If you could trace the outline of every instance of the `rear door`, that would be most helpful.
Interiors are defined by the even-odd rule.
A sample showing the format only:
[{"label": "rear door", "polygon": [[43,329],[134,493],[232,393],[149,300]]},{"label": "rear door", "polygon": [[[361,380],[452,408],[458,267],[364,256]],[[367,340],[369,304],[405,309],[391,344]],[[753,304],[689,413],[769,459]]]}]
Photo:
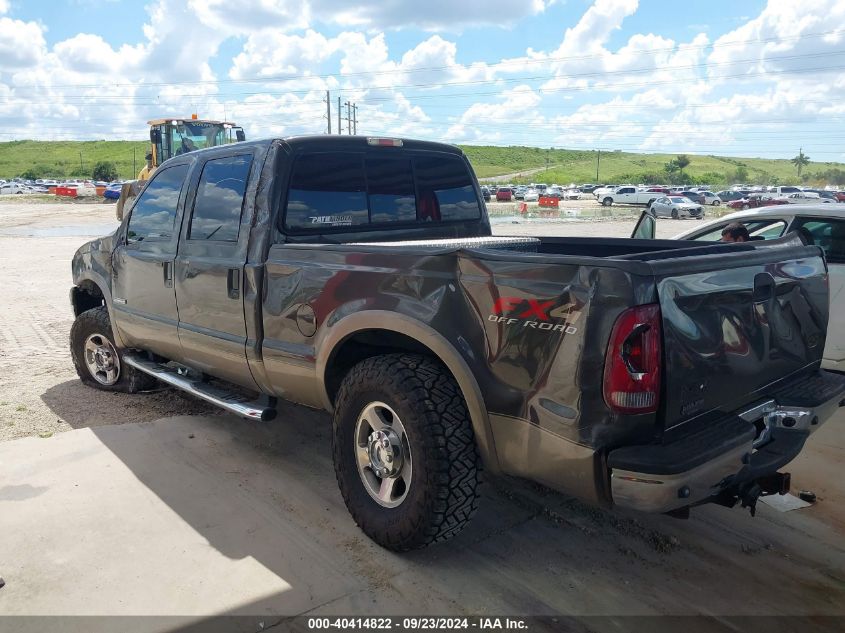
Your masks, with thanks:
[{"label": "rear door", "polygon": [[126,225],[121,231],[118,245],[114,250],[112,259],[114,320],[123,340],[129,345],[143,348],[173,360],[180,360],[181,354],[177,331],[178,317],[173,279],[173,264],[176,253],[189,164],[185,163],[158,169],[133,206]]},{"label": "rear door", "polygon": [[246,358],[246,332],[243,305],[243,269],[246,261],[249,231],[242,223],[244,200],[253,161],[251,152],[209,159],[202,165],[195,195],[189,200],[178,253],[175,264],[176,298],[179,309],[179,334],[185,363],[213,375],[250,387],[255,386]]},{"label": "rear door", "polygon": [[825,263],[815,247],[803,245],[797,237],[772,243],[764,241],[725,247],[725,254],[673,258],[650,262],[655,273],[662,316],[666,370],[665,375],[665,423],[668,427],[713,410],[731,411],[754,399],[763,387],[819,363],[822,359],[828,315],[827,274]]}]

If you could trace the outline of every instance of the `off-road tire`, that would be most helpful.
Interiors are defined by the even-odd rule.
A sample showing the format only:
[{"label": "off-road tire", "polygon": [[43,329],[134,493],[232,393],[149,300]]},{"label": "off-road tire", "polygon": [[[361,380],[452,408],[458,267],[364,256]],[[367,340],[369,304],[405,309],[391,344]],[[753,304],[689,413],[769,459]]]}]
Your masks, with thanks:
[{"label": "off-road tire", "polygon": [[120,361],[119,379],[113,384],[105,385],[94,379],[85,363],[84,349],[87,338],[93,334],[99,334],[108,338],[114,346],[115,340],[107,308],[103,305],[88,310],[77,316],[71,328],[70,335],[70,345],[73,362],[80,380],[86,385],[105,391],[131,393],[152,389],[157,382],[154,378],[127,365],[123,360],[123,351],[115,347]]},{"label": "off-road tire", "polygon": [[[461,531],[476,512],[479,494],[481,465],[466,404],[455,380],[440,363],[424,356],[409,354],[391,354],[366,359],[354,367],[345,377],[339,390],[333,417],[333,456],[337,482],[349,512],[365,534],[381,546],[394,551],[405,551],[447,540]],[[355,428],[360,414],[372,402],[383,402],[394,410],[404,426],[413,462],[413,472],[405,499],[396,507],[389,508],[379,505],[366,490],[359,474],[355,451]]]}]

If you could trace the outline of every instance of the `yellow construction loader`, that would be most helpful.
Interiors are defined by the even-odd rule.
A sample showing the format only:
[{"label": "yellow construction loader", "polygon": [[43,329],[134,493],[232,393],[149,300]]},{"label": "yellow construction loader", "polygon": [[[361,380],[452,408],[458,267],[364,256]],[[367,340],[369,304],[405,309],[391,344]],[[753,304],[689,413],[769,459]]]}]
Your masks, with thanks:
[{"label": "yellow construction loader", "polygon": [[116,211],[118,219],[122,220],[126,205],[131,203],[158,166],[170,158],[187,152],[246,140],[244,130],[232,122],[200,119],[195,114],[188,118],[165,118],[148,121],[150,128],[150,150],[146,157],[146,163],[139,173],[137,179],[123,184]]}]

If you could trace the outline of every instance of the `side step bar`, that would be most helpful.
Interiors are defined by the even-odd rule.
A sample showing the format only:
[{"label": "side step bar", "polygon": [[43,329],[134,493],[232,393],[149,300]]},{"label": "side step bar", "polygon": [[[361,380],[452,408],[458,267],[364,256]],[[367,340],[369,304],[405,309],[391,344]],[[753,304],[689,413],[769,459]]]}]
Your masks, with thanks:
[{"label": "side step bar", "polygon": [[259,401],[251,401],[243,396],[224,389],[179,373],[174,369],[161,365],[139,355],[127,352],[122,359],[127,365],[152,376],[159,380],[228,411],[245,418],[253,420],[268,421],[273,420],[277,414],[275,408],[266,405]]}]

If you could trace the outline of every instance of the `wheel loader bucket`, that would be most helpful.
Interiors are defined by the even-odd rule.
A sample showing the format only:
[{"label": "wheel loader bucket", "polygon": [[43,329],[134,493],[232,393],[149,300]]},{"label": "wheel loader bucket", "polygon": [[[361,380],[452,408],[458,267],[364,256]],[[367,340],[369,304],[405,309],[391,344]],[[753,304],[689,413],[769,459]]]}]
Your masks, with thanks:
[{"label": "wheel loader bucket", "polygon": [[122,222],[125,212],[131,209],[138,194],[143,187],[146,181],[138,180],[124,183],[121,188],[121,192],[116,207],[116,215],[118,220]]}]

